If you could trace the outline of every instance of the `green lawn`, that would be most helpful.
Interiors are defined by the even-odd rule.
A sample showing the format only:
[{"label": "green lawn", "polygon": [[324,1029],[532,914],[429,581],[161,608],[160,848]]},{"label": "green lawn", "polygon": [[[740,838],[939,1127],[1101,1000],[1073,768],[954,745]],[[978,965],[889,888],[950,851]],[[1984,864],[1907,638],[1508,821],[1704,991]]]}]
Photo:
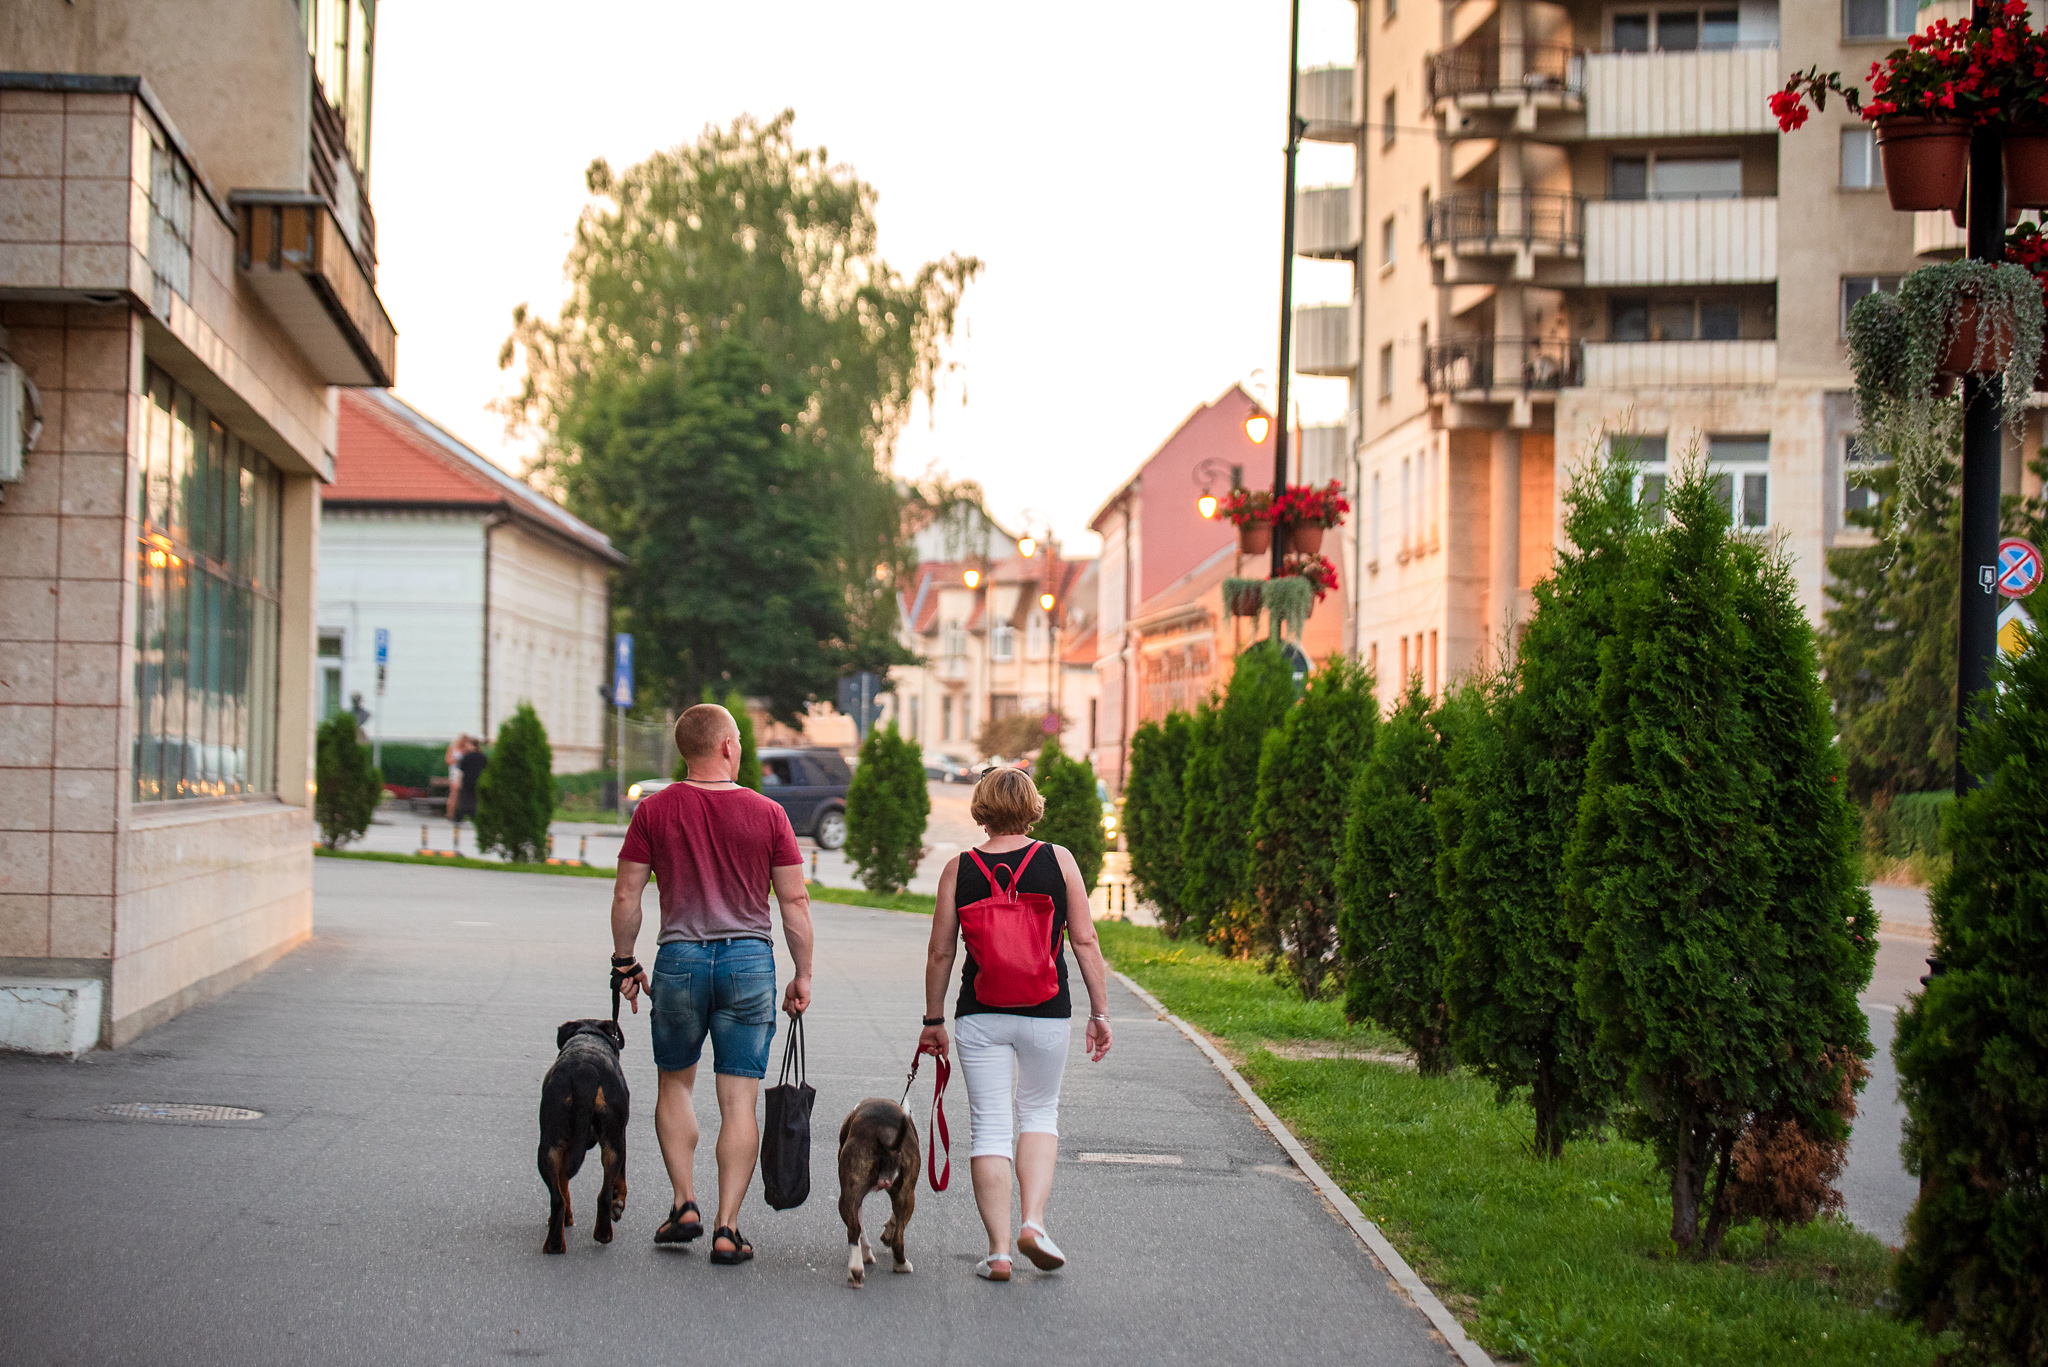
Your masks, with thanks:
[{"label": "green lawn", "polygon": [[1730,1233],[1723,1260],[1701,1266],[1672,1257],[1667,1186],[1645,1149],[1621,1139],[1573,1141],[1557,1163],[1531,1155],[1532,1117],[1524,1102],[1497,1107],[1490,1087],[1463,1073],[1428,1080],[1401,1066],[1352,1058],[1281,1057],[1274,1052],[1370,1053],[1389,1046],[1382,1035],[1346,1024],[1336,1003],[1306,1004],[1250,964],[1229,961],[1200,946],[1167,941],[1157,930],[1101,922],[1102,941],[1111,960],[1183,1018],[1219,1038],[1244,1059],[1242,1073],[1461,1318],[1490,1354],[1540,1367],[1646,1363],[1708,1367],[1730,1364],[1927,1364],[1942,1345],[1873,1308],[1885,1292],[1892,1255],[1879,1241],[1833,1219],[1787,1233],[1774,1246],[1755,1225]]}]

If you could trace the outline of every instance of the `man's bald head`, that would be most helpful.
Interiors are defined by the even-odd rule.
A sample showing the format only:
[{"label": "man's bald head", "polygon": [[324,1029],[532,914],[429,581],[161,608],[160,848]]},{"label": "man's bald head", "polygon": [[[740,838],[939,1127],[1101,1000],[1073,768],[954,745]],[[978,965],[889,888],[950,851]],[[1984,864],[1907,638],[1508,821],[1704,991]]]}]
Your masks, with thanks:
[{"label": "man's bald head", "polygon": [[737,741],[739,733],[734,717],[721,705],[708,703],[693,706],[685,710],[676,723],[674,737],[677,750],[686,761],[700,761],[715,758],[723,741],[729,737]]}]

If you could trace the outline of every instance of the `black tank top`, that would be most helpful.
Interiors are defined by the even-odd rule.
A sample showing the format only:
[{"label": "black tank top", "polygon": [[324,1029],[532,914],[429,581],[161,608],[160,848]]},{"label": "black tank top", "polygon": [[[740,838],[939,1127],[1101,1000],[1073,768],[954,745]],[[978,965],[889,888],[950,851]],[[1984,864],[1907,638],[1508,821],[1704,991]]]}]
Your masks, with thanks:
[{"label": "black tank top", "polygon": [[[955,1012],[956,1018],[974,1014],[1006,1014],[1035,1018],[1071,1018],[1072,1010],[1066,958],[1060,947],[1067,923],[1067,888],[1053,844],[1041,844],[1025,869],[1016,889],[1018,893],[1042,893],[1052,897],[1055,908],[1051,947],[1058,974],[1059,988],[1054,996],[1032,1007],[993,1007],[982,1004],[974,994],[978,968],[971,951],[966,954]],[[956,881],[956,906],[964,906],[994,895],[995,891],[970,854],[961,854]],[[1033,847],[1029,845],[1001,855],[981,852],[980,857],[993,870],[1002,866],[1004,883]]]}]

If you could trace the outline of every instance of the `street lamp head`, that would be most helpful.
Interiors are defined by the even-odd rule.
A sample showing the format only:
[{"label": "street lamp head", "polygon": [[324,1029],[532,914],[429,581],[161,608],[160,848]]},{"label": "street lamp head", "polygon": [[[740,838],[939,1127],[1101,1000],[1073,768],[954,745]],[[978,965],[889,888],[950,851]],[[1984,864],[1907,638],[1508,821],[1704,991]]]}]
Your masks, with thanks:
[{"label": "street lamp head", "polygon": [[1198,509],[1202,517],[1207,521],[1214,518],[1218,505],[1218,499],[1211,493],[1205,491],[1198,499]]},{"label": "street lamp head", "polygon": [[971,590],[978,588],[981,578],[981,574],[977,569],[969,568],[963,573],[963,581],[966,587]]},{"label": "street lamp head", "polygon": [[1035,553],[1037,542],[1035,538],[1027,534],[1019,539],[1017,544],[1019,552],[1024,558],[1031,558]]},{"label": "street lamp head", "polygon": [[1263,444],[1270,429],[1270,420],[1267,415],[1255,412],[1247,418],[1244,425],[1247,436],[1256,444]]},{"label": "street lamp head", "polygon": [[1042,609],[1049,612],[1053,608],[1055,601],[1055,596],[1049,592],[1040,594],[1039,603]]}]

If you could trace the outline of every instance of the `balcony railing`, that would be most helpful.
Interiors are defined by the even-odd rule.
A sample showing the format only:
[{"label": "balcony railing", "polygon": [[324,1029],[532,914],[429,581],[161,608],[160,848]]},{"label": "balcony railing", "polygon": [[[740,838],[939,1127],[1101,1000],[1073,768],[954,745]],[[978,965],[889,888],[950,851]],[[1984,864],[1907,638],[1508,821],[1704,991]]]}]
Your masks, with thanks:
[{"label": "balcony railing", "polygon": [[1351,304],[1299,306],[1295,311],[1294,328],[1295,349],[1294,370],[1301,375],[1346,376],[1355,374],[1359,361],[1359,344],[1356,314]]},{"label": "balcony railing", "polygon": [[1431,394],[1551,392],[1579,384],[1579,345],[1571,339],[1529,339],[1480,336],[1459,338],[1431,346],[1426,354],[1424,379]]},{"label": "balcony railing", "polygon": [[395,330],[364,267],[348,243],[327,199],[317,195],[267,191],[236,192],[230,198],[239,219],[237,252],[239,270],[323,380],[331,385],[390,387],[395,374]]},{"label": "balcony railing", "polygon": [[1778,201],[1773,196],[1742,199],[1607,201],[1594,203],[1586,208],[1585,285],[1592,286],[1763,283],[1777,279]]},{"label": "balcony railing", "polygon": [[1327,259],[1347,257],[1356,252],[1359,244],[1359,232],[1354,185],[1306,188],[1297,193],[1297,217],[1296,250],[1302,256]]},{"label": "balcony railing", "polygon": [[1582,380],[1587,388],[1677,388],[1768,385],[1776,382],[1776,340],[1753,340],[1585,343]]},{"label": "balcony railing", "polygon": [[1509,96],[1517,100],[1528,95],[1547,94],[1575,101],[1585,94],[1585,50],[1565,44],[1468,41],[1449,51],[1436,54],[1428,68],[1430,101],[1476,96]]},{"label": "balcony railing", "polygon": [[1428,231],[1430,244],[1458,251],[1518,251],[1541,246],[1562,255],[1578,255],[1585,238],[1585,202],[1583,196],[1557,191],[1531,190],[1487,190],[1452,194],[1432,203]]},{"label": "balcony railing", "polygon": [[1360,119],[1354,101],[1354,74],[1351,66],[1304,69],[1298,73],[1298,115],[1305,125],[1304,136],[1311,140],[1350,142],[1356,141]]},{"label": "balcony railing", "polygon": [[1768,108],[1768,97],[1781,83],[1777,46],[1692,51],[1594,54],[1585,59],[1586,137],[1596,139],[1721,136],[1744,134],[1778,134],[1777,125]]}]

